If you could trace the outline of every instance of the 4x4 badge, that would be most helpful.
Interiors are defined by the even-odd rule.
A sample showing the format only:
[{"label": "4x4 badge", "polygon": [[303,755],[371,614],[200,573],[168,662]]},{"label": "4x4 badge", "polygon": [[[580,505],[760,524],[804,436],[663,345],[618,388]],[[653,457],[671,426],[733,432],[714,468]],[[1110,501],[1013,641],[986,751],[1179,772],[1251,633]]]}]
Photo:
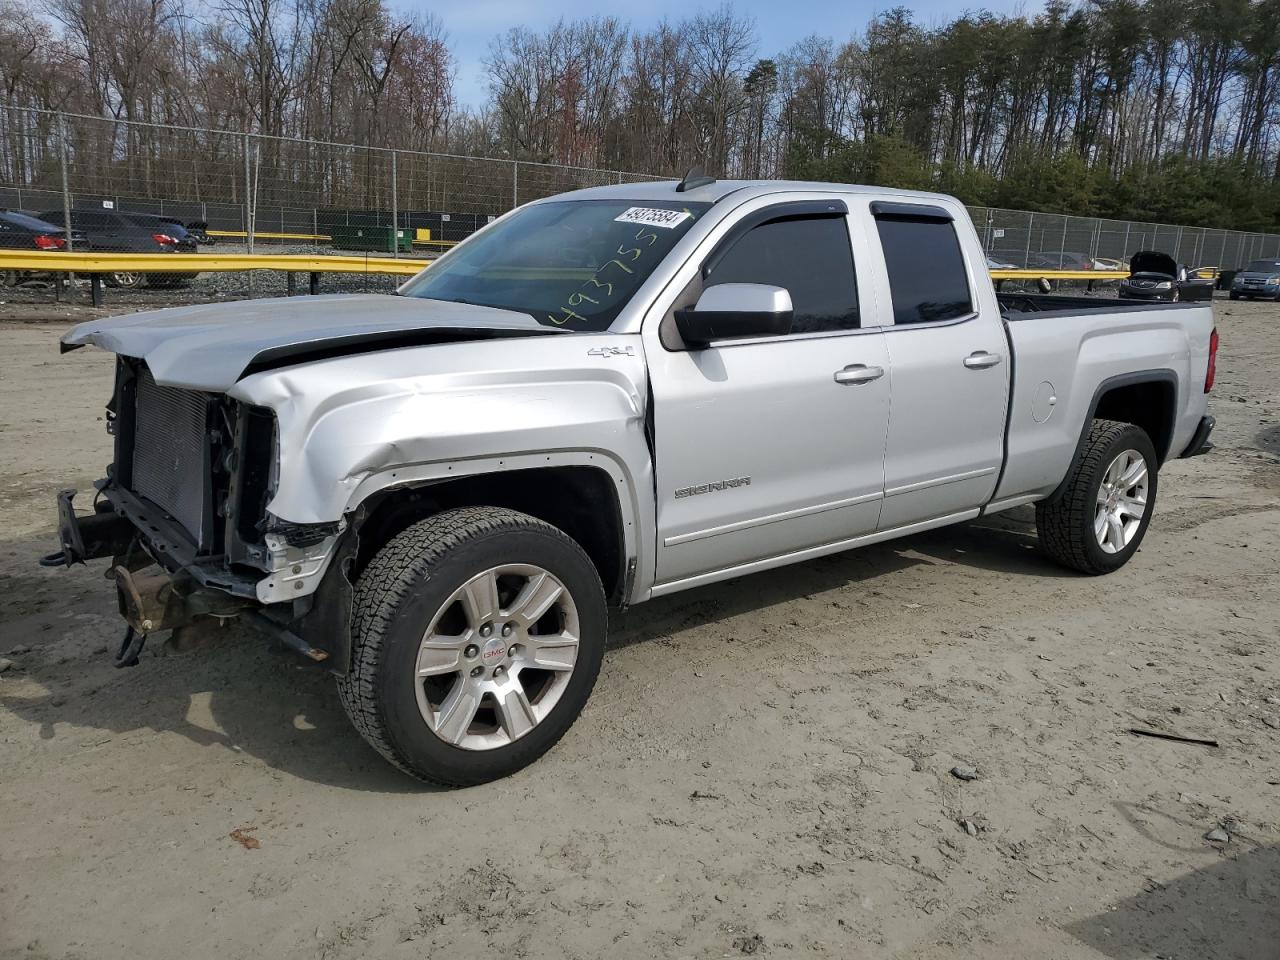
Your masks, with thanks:
[{"label": "4x4 badge", "polygon": [[607,346],[603,347],[596,347],[590,348],[587,352],[588,356],[634,356],[634,348],[631,346],[620,347],[614,346]]}]

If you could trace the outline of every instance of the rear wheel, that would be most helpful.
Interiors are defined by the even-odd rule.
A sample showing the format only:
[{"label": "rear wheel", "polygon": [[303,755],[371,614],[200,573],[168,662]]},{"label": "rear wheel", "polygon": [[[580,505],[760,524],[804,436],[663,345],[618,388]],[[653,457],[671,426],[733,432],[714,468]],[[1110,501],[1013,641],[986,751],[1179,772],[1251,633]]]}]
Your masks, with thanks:
[{"label": "rear wheel", "polygon": [[530,516],[499,508],[473,507],[447,511],[417,523],[390,541],[369,564],[357,584],[353,617],[353,663],[338,685],[345,709],[362,736],[392,764],[421,780],[447,786],[475,785],[509,775],[537,759],[559,740],[583,709],[601,665],[607,621],[605,599],[597,572],[582,548],[560,530]]},{"label": "rear wheel", "polygon": [[1154,447],[1147,433],[1133,424],[1100,419],[1094,420],[1088,437],[1072,466],[1065,489],[1057,500],[1037,504],[1036,515],[1040,544],[1049,556],[1066,566],[1088,574],[1104,574],[1120,568],[1138,550],[1150,521],[1157,492],[1157,459]]}]

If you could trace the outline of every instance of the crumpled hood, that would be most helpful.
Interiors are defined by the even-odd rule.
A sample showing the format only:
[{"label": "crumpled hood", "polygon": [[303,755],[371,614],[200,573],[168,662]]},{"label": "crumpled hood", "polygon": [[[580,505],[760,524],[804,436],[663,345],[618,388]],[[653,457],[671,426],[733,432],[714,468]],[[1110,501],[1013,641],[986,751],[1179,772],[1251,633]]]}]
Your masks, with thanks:
[{"label": "crumpled hood", "polygon": [[527,314],[482,306],[385,295],[367,294],[293,297],[178,307],[90,321],[78,325],[61,338],[64,352],[90,343],[115,353],[145,360],[157,384],[209,391],[226,391],[252,367],[302,362],[310,356],[325,356],[409,343],[445,342],[483,337],[552,334],[562,332],[540,324]]}]

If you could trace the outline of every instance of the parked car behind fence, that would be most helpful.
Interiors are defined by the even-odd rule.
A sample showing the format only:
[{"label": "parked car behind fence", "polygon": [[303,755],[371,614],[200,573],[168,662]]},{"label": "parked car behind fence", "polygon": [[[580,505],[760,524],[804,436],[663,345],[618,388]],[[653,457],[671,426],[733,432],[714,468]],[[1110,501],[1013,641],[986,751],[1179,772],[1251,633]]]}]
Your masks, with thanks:
[{"label": "parked car behind fence", "polygon": [[[2,209],[0,213],[0,248],[15,250],[62,251],[72,248],[83,248],[85,241],[84,234],[73,230],[69,236],[64,227],[21,211]],[[0,270],[0,285],[11,286],[38,275],[37,271]]]},{"label": "parked car behind fence", "polygon": [[1140,251],[1131,257],[1129,266],[1130,276],[1120,282],[1117,293],[1120,298],[1165,302],[1210,300],[1215,282],[1212,278],[1202,279],[1194,278],[1185,266],[1180,265],[1168,254],[1156,251]]},{"label": "parked car behind fence", "polygon": [[1235,275],[1231,283],[1229,297],[1233,300],[1248,298],[1280,299],[1280,260],[1274,259],[1254,260]]},{"label": "parked car behind fence", "polygon": [[[158,254],[199,252],[196,241],[182,225],[172,218],[102,209],[71,211],[72,232],[81,232],[86,236],[89,250],[96,252],[144,253]],[[145,273],[138,271],[117,271],[104,276],[108,285],[133,289],[145,284],[151,286],[171,286],[196,277],[197,273]],[[58,222],[64,215],[60,209],[41,214],[42,219]]]}]

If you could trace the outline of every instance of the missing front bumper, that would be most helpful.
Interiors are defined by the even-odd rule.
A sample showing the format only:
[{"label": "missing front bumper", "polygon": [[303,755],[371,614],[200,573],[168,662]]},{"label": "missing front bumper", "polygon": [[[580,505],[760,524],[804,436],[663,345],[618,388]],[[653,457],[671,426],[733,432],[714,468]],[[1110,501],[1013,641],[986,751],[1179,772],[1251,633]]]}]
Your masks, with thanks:
[{"label": "missing front bumper", "polygon": [[[184,631],[236,618],[271,636],[312,661],[322,664],[330,659],[330,652],[315,648],[291,629],[278,605],[262,605],[254,595],[255,581],[213,569],[178,532],[165,514],[117,488],[104,492],[92,515],[78,515],[74,509],[75,490],[62,490],[57,497],[59,550],[39,560],[43,566],[65,566],[110,557],[114,562],[108,576],[116,582],[118,609],[128,628],[114,659],[117,666],[134,666],[148,634],[174,630],[174,640]],[[325,615],[339,614],[344,626],[349,620],[349,598],[336,609],[326,605]]]}]

